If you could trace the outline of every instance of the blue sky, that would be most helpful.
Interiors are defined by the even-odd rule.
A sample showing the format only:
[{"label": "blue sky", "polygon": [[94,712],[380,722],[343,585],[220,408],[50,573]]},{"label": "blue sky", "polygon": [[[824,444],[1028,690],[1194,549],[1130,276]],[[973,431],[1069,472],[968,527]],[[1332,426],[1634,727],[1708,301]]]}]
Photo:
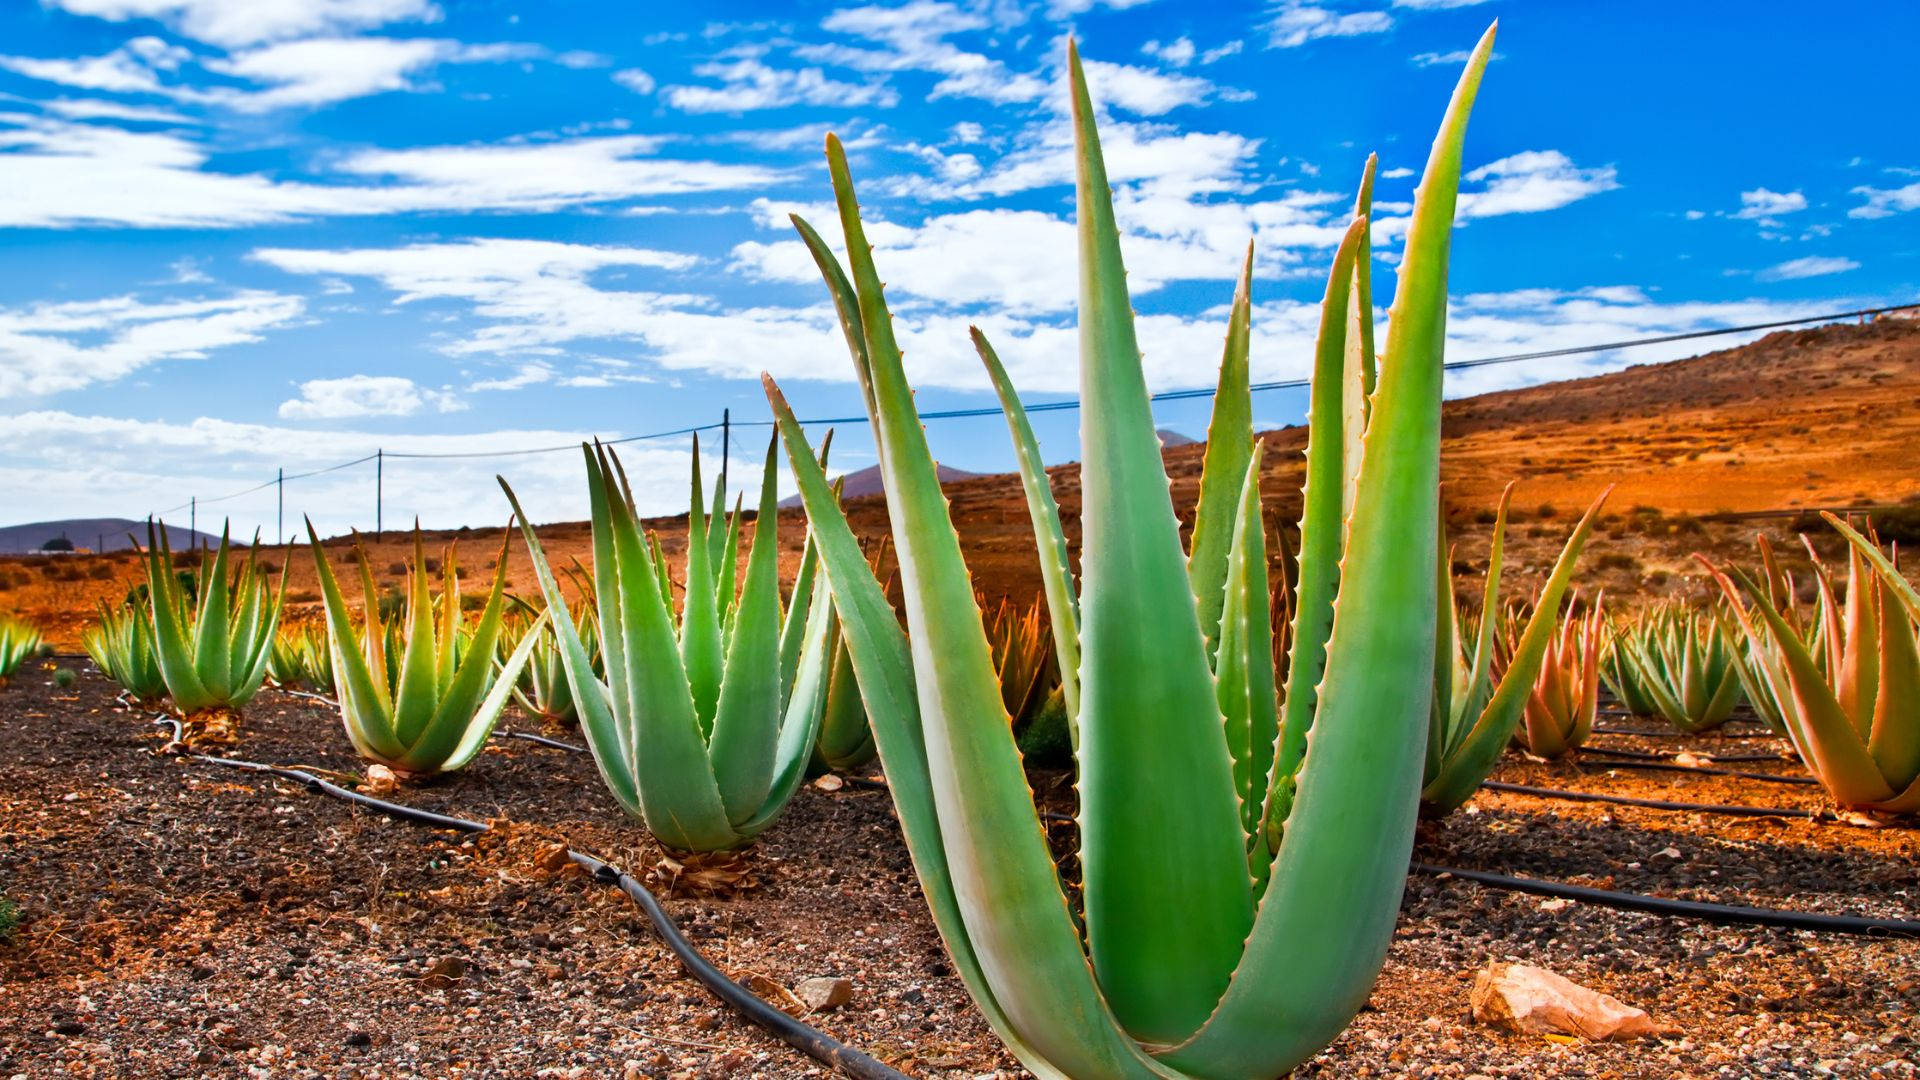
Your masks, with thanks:
[{"label": "blue sky", "polygon": [[[1300,376],[1325,270],[1367,152],[1381,154],[1375,238],[1383,305],[1414,179],[1464,52],[1496,17],[1500,39],[1473,122],[1453,269],[1452,359],[1573,345],[1917,299],[1920,168],[1910,56],[1920,8],[1905,4],[1528,3],[1504,0],[1294,0],[1250,5],[1127,0],[657,5],[359,0],[46,0],[0,6],[0,508],[0,520],[149,512],[374,451],[443,453],[526,447],[767,415],[756,375],[772,370],[804,416],[857,412],[850,367],[820,285],[785,219],[797,210],[833,235],[820,140],[829,129],[846,139],[924,409],[990,404],[963,328],[983,325],[1032,399],[1074,389],[1070,183],[1060,74],[1066,34],[1078,34],[1102,117],[1150,377],[1157,389],[1210,384],[1243,245],[1256,241],[1255,378]],[[579,516],[584,493],[575,455],[389,461],[386,520],[481,525],[505,520],[492,472],[515,479],[536,518]],[[288,509],[337,530],[371,519],[371,469],[359,467],[288,485]],[[1449,383],[1450,394],[1542,381],[1699,351],[1685,345],[1477,370]],[[636,443],[626,455],[646,510],[683,507],[687,442]],[[1004,425],[987,418],[938,425],[936,451],[962,469],[1009,469]],[[206,507],[200,519],[274,528],[270,490]],[[1038,425],[1050,461],[1076,457],[1074,414],[1052,413]],[[1300,394],[1263,395],[1257,417],[1272,427],[1299,419]],[[1166,425],[1200,435],[1205,403],[1166,406]],[[842,466],[871,461],[862,432],[843,432]],[[765,429],[747,429],[735,457],[758,460]]]}]

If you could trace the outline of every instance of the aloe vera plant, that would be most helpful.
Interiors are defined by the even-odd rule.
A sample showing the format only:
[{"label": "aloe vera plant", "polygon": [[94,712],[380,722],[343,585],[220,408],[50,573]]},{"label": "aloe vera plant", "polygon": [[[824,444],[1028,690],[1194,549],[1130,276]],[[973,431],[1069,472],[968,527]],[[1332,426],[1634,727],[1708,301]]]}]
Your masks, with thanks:
[{"label": "aloe vera plant", "polygon": [[[564,648],[550,620],[535,619],[517,628],[518,634],[502,636],[499,647],[505,652],[507,640],[522,642],[531,636],[534,641],[526,662],[512,688],[512,696],[529,717],[540,720],[550,728],[570,728],[578,725],[578,712],[564,665]],[[576,615],[575,629],[597,670],[600,653],[597,628],[586,608]]]},{"label": "aloe vera plant", "polygon": [[1182,547],[1148,398],[1092,106],[1077,53],[1069,44],[1081,276],[1082,580],[1076,597],[1058,517],[1027,419],[985,337],[974,339],[1006,407],[1033,518],[1078,766],[1084,938],[1040,828],[961,551],[913,399],[840,144],[829,135],[827,153],[851,275],[810,225],[794,220],[830,287],[873,423],[908,619],[903,633],[777,386],[765,379],[849,646],[906,839],[939,930],[976,1003],[1012,1052],[1037,1075],[1054,1079],[1275,1078],[1323,1047],[1363,1004],[1391,936],[1411,843],[1433,666],[1439,415],[1447,253],[1466,118],[1493,40],[1490,31],[1467,64],[1416,197],[1395,306],[1350,501],[1347,497],[1346,326],[1362,216],[1347,231],[1333,261],[1314,358],[1306,502],[1287,722],[1276,705],[1259,477],[1247,381],[1248,275],[1235,297],[1202,485],[1192,561]]},{"label": "aloe vera plant", "polygon": [[500,481],[519,518],[553,622],[560,632],[564,665],[589,746],[603,778],[619,804],[669,847],[693,851],[724,850],[742,845],[774,822],[800,786],[817,742],[828,677],[831,604],[824,599],[824,582],[812,583],[789,677],[783,662],[783,627],[777,568],[776,444],[769,445],[746,574],[736,581],[734,559],[742,521],[705,513],[696,442],[689,513],[683,609],[676,627],[663,554],[644,540],[619,458],[604,446],[584,446],[592,511],[594,585],[607,680],[600,682],[534,531],[507,481]]},{"label": "aloe vera plant", "polygon": [[1636,714],[1642,705],[1684,733],[1697,734],[1718,728],[1728,720],[1741,699],[1741,685],[1734,644],[1727,624],[1719,613],[1671,601],[1648,610],[1616,632],[1613,645],[1617,663],[1628,675],[1615,690]]},{"label": "aloe vera plant", "polygon": [[27,623],[10,617],[0,616],[0,687],[4,687],[26,662],[40,651],[43,639],[40,631]]},{"label": "aloe vera plant", "polygon": [[306,525],[326,613],[330,653],[343,723],[352,744],[364,760],[386,766],[407,777],[458,771],[481,752],[507,702],[513,683],[538,637],[531,632],[496,671],[495,648],[504,621],[504,596],[510,528],[504,537],[487,603],[469,634],[464,627],[454,544],[442,555],[442,591],[435,602],[422,537],[416,525],[403,613],[390,625],[381,612],[369,563],[355,536],[362,590],[363,625],[359,630],[311,521]]},{"label": "aloe vera plant", "polygon": [[269,589],[266,572],[257,562],[258,544],[253,546],[237,575],[229,574],[230,546],[225,530],[213,558],[200,561],[191,599],[175,571],[165,527],[149,520],[146,556],[148,613],[152,622],[154,655],[174,711],[181,715],[187,743],[226,743],[238,738],[240,712],[262,686],[288,579],[283,571],[277,591]]},{"label": "aloe vera plant", "polygon": [[119,685],[138,707],[156,708],[166,696],[166,686],[160,671],[153,645],[153,627],[143,613],[126,606],[110,606],[103,603],[100,607],[98,622],[82,634],[83,647],[103,675]]},{"label": "aloe vera plant", "polygon": [[280,628],[270,651],[268,662],[268,678],[275,686],[290,689],[303,687],[310,691],[330,696],[335,691],[328,635],[325,624],[308,624]]},{"label": "aloe vera plant", "polygon": [[1497,681],[1493,673],[1495,646],[1500,629],[1499,586],[1503,563],[1505,531],[1513,484],[1504,490],[1496,516],[1479,619],[1468,648],[1456,613],[1447,560],[1439,563],[1441,611],[1436,633],[1433,703],[1421,800],[1421,814],[1434,818],[1445,816],[1466,802],[1484,782],[1515,733],[1531,697],[1559,620],[1559,609],[1579,557],[1611,489],[1600,495],[1573,529]]},{"label": "aloe vera plant", "polygon": [[1876,543],[1833,515],[1823,515],[1849,542],[1849,569],[1844,601],[1837,600],[1831,573],[1815,562],[1820,598],[1814,623],[1801,622],[1780,601],[1780,591],[1736,568],[1715,568],[1702,557],[1725,593],[1774,699],[1781,704],[1786,730],[1798,754],[1840,807],[1887,814],[1920,815],[1920,631],[1920,595]]},{"label": "aloe vera plant", "polygon": [[[1604,595],[1597,595],[1583,612],[1576,593],[1551,638],[1516,734],[1516,741],[1532,755],[1549,760],[1559,759],[1584,744],[1590,735],[1597,715],[1599,679],[1598,662],[1605,630]],[[1517,651],[1519,639],[1512,636],[1509,622],[1509,650]]]}]

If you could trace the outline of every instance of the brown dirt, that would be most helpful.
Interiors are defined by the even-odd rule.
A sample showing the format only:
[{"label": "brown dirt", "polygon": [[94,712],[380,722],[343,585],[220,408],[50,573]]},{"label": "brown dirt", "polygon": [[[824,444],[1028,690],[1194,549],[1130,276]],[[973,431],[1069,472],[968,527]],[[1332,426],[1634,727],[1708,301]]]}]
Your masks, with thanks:
[{"label": "brown dirt", "polygon": [[[552,846],[564,840],[637,872],[658,868],[663,854],[612,805],[586,757],[499,738],[466,773],[399,793],[402,801],[507,826],[477,839],[383,820],[286,783],[151,754],[160,739],[91,672],[64,691],[38,666],[0,696],[0,887],[20,907],[21,926],[0,952],[0,1075],[152,1077],[223,1076],[817,1076],[821,1071],[726,1011],[681,972],[624,898],[554,865]],[[1386,968],[1364,1013],[1302,1076],[1712,1077],[1919,1074],[1920,943],[1699,924],[1542,900],[1414,875]],[[695,942],[735,977],[772,989],[825,973],[855,980],[854,1003],[814,1022],[919,1077],[1023,1077],[972,1009],[931,928],[884,792],[808,789],[745,859],[751,886],[724,896],[677,895],[668,906]],[[1684,897],[1913,918],[1920,885],[1920,834],[1809,821],[1719,818],[1481,794],[1465,811],[1422,833],[1417,859]],[[1466,1015],[1470,977],[1491,959],[1536,963],[1649,1010],[1671,1034],[1635,1044],[1562,1044],[1478,1027]],[[1817,790],[1746,780],[1531,763],[1510,754],[1500,777],[1660,798],[1817,806]],[[267,689],[247,712],[247,757],[351,773],[358,769],[329,709]],[[1770,741],[1607,737],[1598,743],[1647,749],[1766,750]],[[1066,792],[1058,777],[1035,777],[1043,791]],[[1738,767],[1791,773],[1783,761]]]}]

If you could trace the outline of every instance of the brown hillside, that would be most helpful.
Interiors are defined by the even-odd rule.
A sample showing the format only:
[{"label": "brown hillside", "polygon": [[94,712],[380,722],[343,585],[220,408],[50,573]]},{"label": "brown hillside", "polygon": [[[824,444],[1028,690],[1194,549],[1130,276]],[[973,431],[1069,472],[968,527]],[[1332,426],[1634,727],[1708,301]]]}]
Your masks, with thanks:
[{"label": "brown hillside", "polygon": [[[1920,320],[1889,320],[1774,334],[1754,344],[1669,363],[1638,366],[1617,373],[1447,402],[1443,464],[1458,569],[1484,570],[1488,530],[1475,514],[1493,505],[1507,480],[1518,480],[1509,595],[1531,589],[1557,552],[1570,521],[1608,482],[1619,485],[1585,564],[1582,581],[1617,598],[1702,590],[1692,551],[1746,560],[1756,532],[1764,529],[1789,542],[1786,518],[1714,520],[1716,513],[1901,502],[1920,496]],[[0,558],[0,608],[41,622],[62,649],[73,649],[97,599],[119,599],[140,571],[134,557]],[[1016,476],[1007,474],[962,480],[947,487],[977,585],[990,596],[1030,597],[1039,587],[1031,533]],[[1304,428],[1267,432],[1267,505],[1277,524],[1298,514]],[[1176,504],[1188,518],[1197,489],[1204,444],[1166,451]],[[500,534],[469,532],[461,545],[468,590],[482,589]],[[297,550],[289,560],[293,619],[311,617],[316,609],[311,559]],[[543,541],[556,562],[589,555],[584,522],[543,527]],[[403,535],[392,533],[369,549],[382,584],[394,582],[408,546]],[[1051,470],[1072,540],[1077,542],[1078,466]],[[886,528],[884,502],[878,495],[848,502],[858,531],[877,538]],[[799,511],[782,511],[783,568],[791,573],[803,535]],[[512,589],[536,591],[524,552],[517,540],[510,556]],[[683,519],[656,519],[670,554],[679,551]],[[435,550],[457,533],[441,532],[428,538]]]}]

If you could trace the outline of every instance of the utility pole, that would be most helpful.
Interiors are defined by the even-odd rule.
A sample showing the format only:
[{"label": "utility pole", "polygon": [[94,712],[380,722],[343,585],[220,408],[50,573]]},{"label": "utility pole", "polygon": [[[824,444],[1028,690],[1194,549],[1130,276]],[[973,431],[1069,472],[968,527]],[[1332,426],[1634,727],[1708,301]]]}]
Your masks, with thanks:
[{"label": "utility pole", "polygon": [[190,547],[198,547],[197,523],[197,496],[190,496]]},{"label": "utility pole", "polygon": [[284,468],[282,467],[277,470],[276,484],[277,492],[277,545],[284,546]]},{"label": "utility pole", "polygon": [[723,408],[722,430],[723,434],[722,478],[722,501],[721,512],[725,511],[724,500],[728,478],[728,470],[730,462],[730,408]]},{"label": "utility pole", "polygon": [[376,454],[376,540],[380,539],[383,532],[382,522],[383,514],[383,473],[384,453],[383,449],[377,449]]}]

